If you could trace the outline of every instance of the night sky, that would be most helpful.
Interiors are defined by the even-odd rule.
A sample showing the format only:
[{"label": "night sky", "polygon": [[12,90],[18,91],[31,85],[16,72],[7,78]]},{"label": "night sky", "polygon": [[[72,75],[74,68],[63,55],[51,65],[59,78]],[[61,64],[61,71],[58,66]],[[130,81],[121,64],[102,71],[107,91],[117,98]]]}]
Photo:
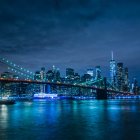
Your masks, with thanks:
[{"label": "night sky", "polygon": [[18,64],[33,71],[41,69],[40,67],[44,66],[48,69],[55,65],[60,68],[60,71],[64,73],[66,67],[73,67],[77,72],[84,73],[87,68],[93,68],[97,65],[101,65],[102,70],[104,75],[109,76],[109,61],[111,58],[111,51],[114,50],[114,59],[118,62],[123,62],[125,66],[129,68],[131,78],[136,76],[139,81],[140,79],[140,61],[139,63],[140,55],[140,0],[0,0],[0,56],[5,57]]}]

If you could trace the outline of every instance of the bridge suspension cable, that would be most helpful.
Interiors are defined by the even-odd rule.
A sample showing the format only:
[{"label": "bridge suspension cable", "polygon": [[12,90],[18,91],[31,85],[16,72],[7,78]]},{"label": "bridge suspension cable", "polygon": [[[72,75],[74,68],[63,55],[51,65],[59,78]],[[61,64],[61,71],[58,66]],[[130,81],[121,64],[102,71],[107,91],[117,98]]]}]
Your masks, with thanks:
[{"label": "bridge suspension cable", "polygon": [[12,62],[5,58],[0,58],[0,62],[7,65],[8,67],[8,69],[22,77],[24,77],[26,79],[34,79],[34,73],[16,64]]}]

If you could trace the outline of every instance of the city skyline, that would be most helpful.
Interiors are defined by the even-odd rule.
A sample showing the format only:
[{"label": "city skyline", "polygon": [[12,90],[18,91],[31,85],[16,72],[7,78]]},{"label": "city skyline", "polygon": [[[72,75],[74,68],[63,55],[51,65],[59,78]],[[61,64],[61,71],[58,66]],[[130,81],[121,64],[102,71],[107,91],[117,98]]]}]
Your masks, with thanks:
[{"label": "city skyline", "polygon": [[119,75],[122,76],[119,79],[124,79],[124,83],[128,83],[126,84],[127,86],[129,82],[130,83],[134,82],[134,80],[139,80],[135,77],[132,78],[134,79],[131,79],[132,75],[130,74],[127,66],[122,62],[117,62],[115,61],[113,51],[111,51],[110,68],[111,69],[107,72],[111,74],[109,76],[105,75],[104,76],[103,70],[100,65],[93,67],[87,68],[85,71],[84,69],[82,74],[75,70],[74,68],[70,67],[65,68],[64,73],[61,72],[59,68],[53,65],[52,66],[51,68],[47,68],[44,66],[39,69],[37,69],[34,71],[30,71],[29,69],[25,68],[20,65],[18,65],[11,61],[5,58],[0,58],[0,63],[5,64],[3,65],[7,66],[7,70],[2,72],[1,74],[3,74],[3,72],[12,72],[14,75],[14,73],[20,76],[22,74],[22,70],[24,72],[25,70],[28,74],[29,72],[32,76],[36,74],[36,71],[38,74],[43,71],[44,74],[50,71],[55,71],[55,70],[59,71],[61,77],[67,77],[67,69],[71,69],[69,70],[72,71],[73,75],[75,74],[81,76],[85,75],[86,74],[90,75],[96,79],[100,78],[101,77],[106,77],[109,81],[110,79],[111,84],[115,86],[116,84],[117,79],[118,81],[118,75],[119,69],[121,70]]},{"label": "city skyline", "polygon": [[140,81],[139,73],[140,69],[138,58],[139,60],[140,43],[139,39],[140,33],[140,2],[137,0],[116,0],[112,1],[106,0],[99,1],[93,0],[73,1],[71,0],[63,1],[54,0],[56,1],[43,0],[36,2],[32,0],[28,1],[16,1],[13,3],[6,0],[0,2],[0,16],[1,20],[0,27],[0,49],[1,57],[5,57],[20,65],[33,71],[43,66],[49,68],[53,65],[59,67],[61,71],[69,66],[77,70],[76,71],[81,73],[88,68],[93,68],[100,65],[104,73],[109,76],[109,72],[110,51],[113,50],[115,54],[115,58],[116,62],[123,62],[129,69],[130,76],[135,77]]},{"label": "city skyline", "polygon": [[[30,82],[47,82],[57,84],[70,84],[75,86],[80,84],[81,86],[84,84],[93,84],[92,87],[94,84],[98,87],[99,86],[103,87],[103,82],[105,85],[112,86],[109,88],[112,88],[118,91],[121,91],[125,93],[128,92],[135,94],[138,94],[139,92],[139,88],[137,79],[134,78],[133,81],[130,81],[129,76],[129,71],[127,67],[124,67],[124,64],[119,62],[120,63],[116,63],[116,62],[113,58],[113,51],[112,53],[112,57],[110,61],[110,77],[107,78],[106,76],[102,74],[102,71],[100,66],[99,65],[94,68],[96,69],[87,69],[87,72],[83,74],[85,75],[79,75],[76,71],[75,73],[75,69],[71,68],[66,68],[65,75],[66,76],[62,76],[60,70],[56,67],[53,65],[54,66],[50,69],[45,69],[45,67],[41,67],[40,70],[33,72],[29,71],[29,70],[22,67],[4,58],[2,58],[1,57],[0,62],[8,66],[8,71],[13,71],[11,72],[5,72],[1,73],[0,78],[2,80],[13,80],[13,82],[20,82],[21,79],[22,83],[24,80]],[[45,87],[41,87],[43,88],[40,88],[42,92],[44,92],[46,88]],[[107,83],[107,84],[104,83],[108,82]]]},{"label": "city skyline", "polygon": [[[118,62],[114,59],[114,55],[113,51],[111,51],[111,55],[109,56],[111,56],[110,63],[108,67],[108,71],[106,75],[104,67],[102,67],[98,64],[97,66],[88,67],[80,71],[77,71],[75,68],[71,67],[65,67],[62,71],[62,69],[60,70],[58,66],[53,65],[49,67],[47,67],[43,66],[38,69],[36,69],[33,71],[30,70],[30,68],[24,68],[20,63],[19,65],[15,63],[14,62],[9,60],[6,58],[1,58],[0,63],[6,67],[6,69],[2,70],[1,68],[0,72],[1,70],[1,73],[8,71],[6,72],[10,72],[17,74],[19,74],[14,71],[14,68],[12,72],[12,68],[10,70],[9,67],[7,64],[10,63],[8,64],[12,63],[12,64],[22,68],[22,69],[26,69],[26,70],[31,72],[33,73],[41,71],[42,68],[45,69],[46,72],[50,70],[57,69],[59,70],[62,77],[64,77],[68,74],[66,74],[67,68],[73,69],[75,71],[73,72],[81,75],[79,76],[81,76],[87,73],[88,74],[94,76],[92,77],[96,77],[96,69],[99,67],[101,75],[103,76],[101,77],[107,77],[114,86],[113,82],[113,78],[115,81],[116,77],[117,65],[121,63],[122,65],[123,71],[124,70],[127,68],[128,71],[128,68],[123,62]],[[138,81],[138,78],[133,76],[133,74],[131,75],[130,71],[129,73],[129,77],[128,75],[129,81],[132,83],[136,78]],[[6,59],[4,60],[9,62],[4,64],[2,61],[2,59]],[[91,73],[92,70],[92,75]],[[89,74],[88,72],[89,70]],[[123,65],[124,64],[124,67]]]}]

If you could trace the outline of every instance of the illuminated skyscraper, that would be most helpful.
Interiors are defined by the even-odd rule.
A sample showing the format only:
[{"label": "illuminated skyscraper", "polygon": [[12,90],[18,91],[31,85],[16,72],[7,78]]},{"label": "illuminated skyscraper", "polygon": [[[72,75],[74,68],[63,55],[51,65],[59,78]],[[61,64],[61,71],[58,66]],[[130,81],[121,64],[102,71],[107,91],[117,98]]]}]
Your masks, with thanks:
[{"label": "illuminated skyscraper", "polygon": [[120,91],[124,90],[123,89],[124,81],[123,68],[123,63],[117,63],[117,86]]},{"label": "illuminated skyscraper", "polygon": [[66,82],[71,83],[75,82],[74,81],[74,69],[70,68],[66,68]]},{"label": "illuminated skyscraper", "polygon": [[132,91],[134,94],[138,94],[138,82],[135,77],[134,80],[132,84]]},{"label": "illuminated skyscraper", "polygon": [[100,66],[96,66],[95,70],[96,68],[96,72],[95,79],[97,80],[101,78],[101,70]]},{"label": "illuminated skyscraper", "polygon": [[84,74],[81,78],[81,81],[84,82],[90,81],[92,77],[90,77],[92,76],[88,74]]},{"label": "illuminated skyscraper", "polygon": [[69,78],[73,78],[74,76],[74,69],[70,68],[66,68],[66,77]]},{"label": "illuminated skyscraper", "polygon": [[45,69],[46,68],[42,67],[40,72],[41,80],[44,81],[46,80],[46,76]]},{"label": "illuminated skyscraper", "polygon": [[34,80],[40,81],[41,79],[40,71],[36,71],[34,76]]},{"label": "illuminated skyscraper", "polygon": [[124,91],[129,91],[129,85],[128,72],[128,68],[125,68],[124,71],[124,89],[123,87]]},{"label": "illuminated skyscraper", "polygon": [[89,74],[92,78],[94,74],[94,70],[92,69],[87,69],[87,74]]},{"label": "illuminated skyscraper", "polygon": [[47,80],[52,82],[56,82],[60,81],[60,72],[59,68],[56,68],[53,64],[52,70],[48,70],[46,74],[46,78]]},{"label": "illuminated skyscraper", "polygon": [[116,63],[113,57],[113,51],[112,53],[112,57],[110,61],[110,80],[112,85],[115,86],[116,84]]},{"label": "illuminated skyscraper", "polygon": [[53,82],[54,76],[54,74],[52,70],[48,70],[46,74],[46,77],[47,81],[52,82]]},{"label": "illuminated skyscraper", "polygon": [[80,82],[80,75],[77,73],[75,73],[74,78],[74,82],[76,83]]},{"label": "illuminated skyscraper", "polygon": [[54,72],[54,81],[58,82],[59,80],[60,82],[60,72],[59,68],[56,68]]}]

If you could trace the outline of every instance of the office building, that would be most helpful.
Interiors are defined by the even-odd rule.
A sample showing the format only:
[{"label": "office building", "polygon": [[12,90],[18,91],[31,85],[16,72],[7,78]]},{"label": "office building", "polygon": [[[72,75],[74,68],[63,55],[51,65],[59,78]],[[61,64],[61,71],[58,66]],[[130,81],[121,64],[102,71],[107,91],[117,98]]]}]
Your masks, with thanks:
[{"label": "office building", "polygon": [[96,71],[95,80],[97,80],[101,78],[101,70],[100,66],[96,66],[95,71]]},{"label": "office building", "polygon": [[91,75],[87,74],[84,74],[81,78],[81,82],[86,82],[91,80],[92,79]]},{"label": "office building", "polygon": [[116,84],[116,63],[113,57],[113,51],[112,53],[112,57],[110,61],[110,81],[113,86],[117,85]]},{"label": "office building", "polygon": [[117,63],[117,87],[121,92],[123,89],[124,82],[123,71],[123,63]]},{"label": "office building", "polygon": [[130,90],[129,87],[129,81],[128,72],[128,68],[124,68],[124,82],[123,91],[129,91]]},{"label": "office building", "polygon": [[46,76],[45,67],[42,67],[40,73],[41,81],[46,81]]},{"label": "office building", "polygon": [[87,69],[87,74],[91,75],[92,78],[94,75],[94,69]]},{"label": "office building", "polygon": [[70,68],[66,68],[66,78],[70,78],[70,79],[74,77],[74,69]]},{"label": "office building", "polygon": [[41,80],[41,76],[40,71],[36,71],[34,76],[34,80],[40,81]]},{"label": "office building", "polygon": [[134,78],[132,85],[132,91],[134,94],[138,94],[139,89],[138,84],[138,82],[136,78]]},{"label": "office building", "polygon": [[77,73],[75,73],[74,76],[74,81],[75,83],[79,83],[80,81],[80,75]]}]

